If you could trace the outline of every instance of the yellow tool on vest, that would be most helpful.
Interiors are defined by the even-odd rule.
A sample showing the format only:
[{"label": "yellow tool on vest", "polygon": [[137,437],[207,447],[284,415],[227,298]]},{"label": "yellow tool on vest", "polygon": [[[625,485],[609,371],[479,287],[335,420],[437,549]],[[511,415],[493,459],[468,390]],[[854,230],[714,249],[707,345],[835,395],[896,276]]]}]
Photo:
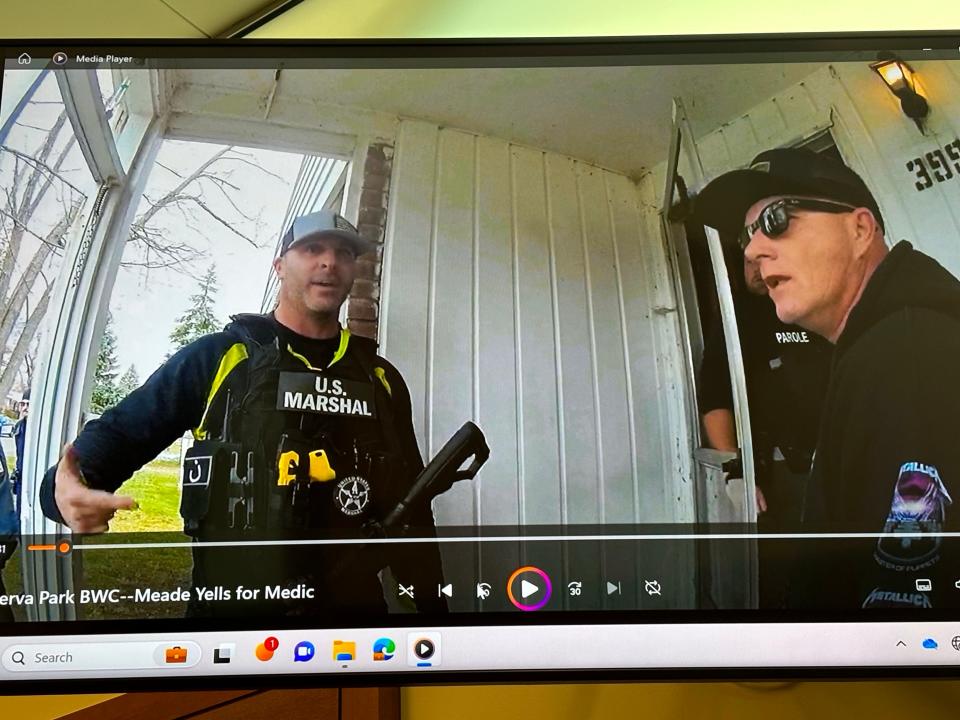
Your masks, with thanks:
[{"label": "yellow tool on vest", "polygon": [[[309,482],[325,482],[336,479],[336,474],[330,463],[325,450],[320,449],[307,452]],[[296,480],[301,461],[301,454],[295,450],[280,451],[278,461],[278,474],[277,485],[282,486],[288,485]]]}]

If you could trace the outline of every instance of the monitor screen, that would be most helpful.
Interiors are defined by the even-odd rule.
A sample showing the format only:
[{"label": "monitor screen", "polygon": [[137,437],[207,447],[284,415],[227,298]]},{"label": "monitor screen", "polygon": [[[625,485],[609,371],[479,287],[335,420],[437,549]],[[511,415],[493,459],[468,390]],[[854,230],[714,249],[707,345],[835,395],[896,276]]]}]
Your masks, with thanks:
[{"label": "monitor screen", "polygon": [[889,34],[539,41],[4,43],[0,128],[0,686],[11,691],[244,684],[366,684],[524,679],[923,674],[953,674],[960,663],[960,434],[960,34]]}]

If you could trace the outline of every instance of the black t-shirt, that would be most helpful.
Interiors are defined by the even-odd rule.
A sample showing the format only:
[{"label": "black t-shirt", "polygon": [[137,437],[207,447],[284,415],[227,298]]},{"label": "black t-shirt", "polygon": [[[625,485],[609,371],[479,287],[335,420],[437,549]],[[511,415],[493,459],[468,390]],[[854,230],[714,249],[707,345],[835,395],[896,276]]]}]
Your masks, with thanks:
[{"label": "black t-shirt", "polygon": [[304,336],[279,323],[271,313],[271,318],[277,333],[284,343],[288,344],[309,360],[313,367],[326,368],[333,358],[340,343],[340,333],[331,338],[319,339]]}]

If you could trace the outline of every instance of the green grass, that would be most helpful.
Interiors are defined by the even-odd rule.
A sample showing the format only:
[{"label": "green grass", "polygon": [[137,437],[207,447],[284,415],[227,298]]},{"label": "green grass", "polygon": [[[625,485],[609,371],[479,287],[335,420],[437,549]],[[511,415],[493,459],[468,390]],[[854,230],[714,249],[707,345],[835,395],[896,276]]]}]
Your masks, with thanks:
[{"label": "green grass", "polygon": [[110,533],[175,532],[182,530],[182,520],[179,514],[179,463],[175,461],[156,460],[143,468],[121,486],[116,494],[134,497],[138,504],[138,510],[118,511],[110,526]]},{"label": "green grass", "polygon": [[[95,541],[100,542],[185,542],[184,548],[98,550],[82,552],[82,566],[75,564],[75,578],[83,577],[83,586],[93,588],[117,588],[125,592],[148,587],[155,590],[172,590],[178,587],[189,588],[192,559],[188,536],[182,534],[182,520],[179,514],[179,461],[158,459],[147,465],[121,486],[117,493],[133,497],[138,503],[138,509],[118,512],[111,522],[109,533]],[[183,617],[185,603],[162,603],[139,605],[126,602],[121,604],[87,605],[81,607],[83,619],[155,617]]]},{"label": "green grass", "polygon": [[[189,589],[192,560],[189,538],[182,533],[182,520],[179,514],[179,461],[158,459],[145,466],[120,487],[118,494],[132,496],[138,503],[137,510],[119,511],[111,522],[109,533],[85,539],[88,543],[175,542],[184,542],[183,548],[93,550],[73,553],[74,588],[108,589],[117,587],[122,593],[131,593],[138,588],[158,590]],[[136,605],[131,602],[77,605],[77,619],[126,619],[166,617],[183,617],[186,603],[156,603]],[[22,547],[9,562],[3,572],[8,593],[22,590],[20,561]],[[19,620],[26,619],[23,609],[15,608],[15,617]],[[179,450],[179,441],[172,449]]]}]

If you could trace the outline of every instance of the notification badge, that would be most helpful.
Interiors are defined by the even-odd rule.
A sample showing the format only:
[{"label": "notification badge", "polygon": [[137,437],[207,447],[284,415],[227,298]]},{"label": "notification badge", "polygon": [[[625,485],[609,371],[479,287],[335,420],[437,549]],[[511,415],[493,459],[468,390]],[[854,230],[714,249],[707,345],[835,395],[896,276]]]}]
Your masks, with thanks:
[{"label": "notification badge", "polygon": [[519,609],[527,612],[539,610],[546,605],[552,595],[552,584],[548,575],[542,570],[533,566],[524,566],[514,571],[510,576],[507,582],[507,592],[510,602]]},{"label": "notification badge", "polygon": [[262,642],[256,646],[255,653],[256,657],[261,661],[265,662],[271,660],[279,646],[279,642],[277,638],[273,636],[269,636]]}]

